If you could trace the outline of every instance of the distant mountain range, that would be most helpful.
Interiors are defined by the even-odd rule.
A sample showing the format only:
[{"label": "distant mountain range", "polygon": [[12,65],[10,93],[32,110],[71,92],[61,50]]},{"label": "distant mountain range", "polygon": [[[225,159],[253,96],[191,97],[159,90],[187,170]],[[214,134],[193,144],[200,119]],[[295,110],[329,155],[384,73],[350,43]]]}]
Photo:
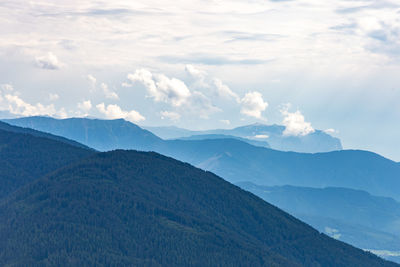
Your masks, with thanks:
[{"label": "distant mountain range", "polygon": [[182,140],[170,141],[159,144],[154,150],[160,153],[188,162],[204,169],[212,171],[232,182],[247,181],[262,185],[291,185],[309,187],[344,187],[363,190],[378,196],[387,196],[400,200],[400,167],[398,163],[391,161],[376,154],[367,151],[347,150],[323,153],[310,154],[278,151],[260,147],[256,147],[234,139],[184,141]]},{"label": "distant mountain range", "polygon": [[26,117],[16,119],[2,120],[8,123],[16,126],[32,128],[32,129],[65,137],[83,144],[100,151],[107,151],[120,148],[131,149],[145,150],[162,140],[150,132],[143,129],[136,125],[122,119],[114,120],[104,120],[80,118],[74,118],[59,120],[48,117]]},{"label": "distant mountain range", "polygon": [[[369,253],[328,237],[257,197],[227,182],[213,174],[156,153],[117,150],[105,153],[101,153],[55,140],[23,133],[0,130],[0,155],[6,163],[11,162],[7,170],[16,172],[33,169],[33,173],[25,172],[18,179],[29,182],[11,188],[0,200],[0,266],[108,266],[112,265],[137,266],[355,266],[399,266],[394,263],[385,261]],[[0,174],[0,181],[5,180],[4,176]]]},{"label": "distant mountain range", "polygon": [[84,145],[81,143],[65,138],[61,136],[51,134],[29,128],[16,127],[9,125],[11,124],[5,123],[0,121],[0,130],[3,130],[8,132],[23,133],[32,135],[38,137],[43,137],[54,140],[58,141],[75,146],[83,148],[90,149],[89,147]]},{"label": "distant mountain range", "polygon": [[262,147],[257,147],[236,139],[175,140],[163,140],[150,132],[123,120],[103,120],[79,118],[59,120],[45,117],[28,117],[6,121],[17,126],[30,127],[37,130],[63,136],[102,151],[110,149],[135,149],[147,151],[155,151],[190,163],[201,168],[212,171],[231,182],[247,181],[262,185],[290,185],[310,187],[344,187],[363,190],[375,195],[392,197],[400,200],[400,164],[391,161],[371,152],[351,150],[346,150],[312,154],[276,151]]},{"label": "distant mountain range", "polygon": [[220,134],[206,134],[202,135],[201,134],[197,135],[193,135],[188,137],[182,137],[175,140],[201,140],[220,139],[233,139],[241,141],[249,144],[255,146],[270,148],[270,144],[266,141],[262,141],[244,138],[230,135]]},{"label": "distant mountain range", "polygon": [[[266,148],[264,141],[252,140],[245,138],[220,134],[195,135],[178,140],[163,140],[150,132],[123,120],[110,120],[74,119],[60,120],[34,117],[8,121],[27,127],[32,127],[79,141],[98,150],[117,149],[138,149],[158,152],[192,164],[203,169],[211,171],[230,182],[238,183],[245,188],[312,225],[322,232],[334,236],[340,235],[340,239],[362,248],[381,250],[400,245],[397,219],[400,215],[397,205],[387,203],[400,201],[400,164],[368,151],[345,150],[311,154],[279,151]],[[241,182],[255,183],[260,190],[246,188]],[[324,187],[341,187],[334,191]],[[362,218],[363,223],[357,223],[358,217]],[[394,198],[386,202],[387,198],[381,198],[377,196]],[[265,190],[274,192],[270,194],[264,194]],[[284,187],[289,184],[293,187]],[[264,186],[268,186],[264,191]]]},{"label": "distant mountain range", "polygon": [[395,251],[400,251],[400,203],[390,198],[372,196],[366,192],[362,191],[345,188],[322,188],[324,189],[289,186],[275,186],[273,187],[256,185],[248,182],[236,183],[242,188],[259,196],[268,202],[281,208],[287,212],[308,223],[320,231],[343,241],[356,245],[357,247],[380,250]]},{"label": "distant mountain range", "polygon": [[[270,148],[277,150],[286,151],[302,152],[307,153],[326,152],[333,151],[342,149],[342,147],[340,139],[333,137],[323,131],[317,130],[314,132],[304,136],[288,136],[284,135],[285,126],[273,125],[254,124],[230,129],[219,129],[203,131],[193,131],[175,127],[143,127],[164,139],[180,139],[193,136],[224,135],[234,136],[257,141],[263,141],[268,143]],[[211,138],[202,138],[206,140]]]}]

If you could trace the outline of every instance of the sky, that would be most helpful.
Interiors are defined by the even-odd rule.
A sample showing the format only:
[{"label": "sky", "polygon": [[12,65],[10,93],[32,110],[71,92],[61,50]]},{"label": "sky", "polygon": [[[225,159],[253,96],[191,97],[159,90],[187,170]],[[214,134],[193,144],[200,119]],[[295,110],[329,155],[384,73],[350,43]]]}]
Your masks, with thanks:
[{"label": "sky", "polygon": [[400,38],[400,5],[399,1],[371,0],[253,0],[127,1],[41,0],[35,1],[1,0],[0,7],[0,116],[4,118],[25,116],[44,115],[60,118],[89,116],[108,119],[123,118],[143,126],[173,125],[194,130],[217,128],[231,128],[252,123],[277,124],[286,125],[286,135],[306,135],[319,128],[341,139],[345,149],[363,149],[373,151],[400,162]]}]

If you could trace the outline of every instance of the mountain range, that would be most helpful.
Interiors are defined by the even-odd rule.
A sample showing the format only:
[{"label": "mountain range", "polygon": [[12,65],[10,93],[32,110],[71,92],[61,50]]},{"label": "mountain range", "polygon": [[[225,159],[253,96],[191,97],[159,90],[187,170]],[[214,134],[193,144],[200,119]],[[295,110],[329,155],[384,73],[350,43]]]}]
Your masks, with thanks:
[{"label": "mountain range", "polygon": [[253,193],[268,202],[277,206],[321,231],[333,237],[352,244],[362,248],[367,248],[377,250],[396,251],[400,251],[400,203],[391,198],[373,196],[364,191],[345,188],[312,188],[289,186],[261,186],[246,182],[235,184],[246,190]]},{"label": "mountain range", "polygon": [[52,134],[70,139],[100,151],[107,151],[120,148],[131,149],[145,150],[162,140],[150,132],[145,130],[134,124],[121,119],[103,121],[105,120],[78,118],[72,118],[59,120],[48,117],[26,117],[24,118],[2,120],[8,123],[17,126],[31,128],[43,132]]},{"label": "mountain range", "polygon": [[[105,120],[77,119],[58,120],[51,118],[32,117],[9,121],[27,127],[36,127],[37,131],[46,128],[51,134],[65,134],[64,137],[79,141],[98,150],[117,149],[137,149],[157,152],[189,163],[206,170],[212,171],[226,180],[235,183],[308,223],[320,231],[361,248],[377,251],[399,251],[400,241],[398,228],[400,212],[397,205],[400,194],[400,164],[368,151],[345,150],[322,153],[302,153],[279,151],[266,148],[264,144],[250,142],[263,142],[235,136],[216,134],[196,135],[176,140],[164,140],[134,124],[121,120]],[[251,188],[244,185],[253,183]],[[273,193],[265,195],[265,191]],[[359,215],[361,222],[357,222]],[[394,256],[393,260],[400,260]],[[86,133],[83,137],[79,134]]]},{"label": "mountain range", "polygon": [[0,265],[5,266],[107,266],[114,265],[133,266],[247,266],[399,266],[322,234],[295,218],[249,193],[211,173],[157,153],[120,150],[102,153],[56,140],[13,131],[0,130],[0,154],[4,161],[15,158],[8,167],[9,172],[37,167],[35,172],[22,174],[14,178],[25,182],[10,188],[0,199]]},{"label": "mountain range", "polygon": [[316,130],[310,134],[304,135],[285,135],[285,127],[280,125],[273,125],[254,124],[230,129],[220,129],[201,131],[193,131],[175,127],[143,127],[164,139],[177,139],[194,136],[203,135],[226,135],[244,138],[256,141],[263,141],[268,143],[270,148],[283,151],[289,151],[309,153],[326,152],[338,150],[342,150],[342,145],[340,139],[333,137],[325,132],[320,130]]},{"label": "mountain range", "polygon": [[231,182],[249,181],[261,185],[291,185],[309,187],[344,187],[363,190],[375,195],[392,197],[396,199],[400,199],[400,164],[382,157],[372,152],[353,150],[345,150],[311,154],[279,151],[262,147],[257,147],[236,139],[173,140],[164,140],[132,123],[122,120],[103,120],[80,118],[76,118],[60,120],[46,117],[29,117],[4,121],[18,126],[27,127],[57,135],[80,142],[97,150],[104,151],[115,149],[134,149],[146,151],[154,151],[187,162],[204,169],[212,171]]}]

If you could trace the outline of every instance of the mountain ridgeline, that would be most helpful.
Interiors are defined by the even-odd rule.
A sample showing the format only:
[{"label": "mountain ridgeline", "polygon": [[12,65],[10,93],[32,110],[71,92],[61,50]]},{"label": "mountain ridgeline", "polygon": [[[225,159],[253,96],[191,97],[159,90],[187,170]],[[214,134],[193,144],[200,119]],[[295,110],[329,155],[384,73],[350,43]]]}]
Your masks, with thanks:
[{"label": "mountain ridgeline", "polygon": [[[99,153],[55,171],[24,186],[0,202],[0,266],[108,266],[112,265],[129,266],[331,266],[397,266],[378,257],[319,233],[307,225],[255,196],[227,182],[213,174],[193,167],[188,164],[155,153],[118,150],[113,152]],[[18,153],[23,154],[24,148]]]},{"label": "mountain ridgeline", "polygon": [[92,149],[87,146],[86,146],[81,143],[65,138],[61,136],[55,135],[48,133],[32,129],[31,128],[17,127],[11,125],[0,121],[0,130],[3,130],[8,132],[19,133],[27,134],[38,137],[42,137],[53,140],[62,142],[63,143],[82,148],[87,149]]},{"label": "mountain ridgeline", "polygon": [[[7,126],[7,129],[12,131],[0,130],[0,199],[15,191],[17,189],[42,176],[63,166],[70,164],[93,154],[94,150],[86,148],[82,145],[77,145],[73,141],[62,138],[54,138],[54,136],[44,134],[40,134],[36,131],[32,132],[26,130],[18,127]],[[0,124],[3,128],[7,125]]]},{"label": "mountain ridgeline", "polygon": [[80,118],[72,118],[59,120],[48,117],[27,117],[24,118],[5,120],[4,121],[15,126],[31,128],[40,131],[64,137],[78,142],[100,151],[107,151],[120,148],[129,149],[146,150],[162,140],[150,132],[142,129],[138,126],[122,119],[104,121],[104,120]]},{"label": "mountain ridgeline", "polygon": [[280,125],[272,125],[254,124],[230,129],[220,129],[201,131],[192,131],[175,127],[144,127],[148,130],[165,139],[184,139],[190,137],[193,139],[195,137],[203,136],[203,139],[212,139],[207,135],[224,135],[244,138],[250,140],[267,142],[270,148],[283,151],[289,151],[309,153],[326,152],[338,150],[342,149],[341,141],[337,138],[333,137],[321,130],[316,130],[315,132],[302,136],[284,135],[285,127]]},{"label": "mountain ridgeline", "polygon": [[323,232],[333,237],[361,248],[386,251],[400,251],[400,203],[390,198],[373,196],[363,191],[356,190],[345,188],[313,188],[289,186],[261,186],[246,182],[236,184],[246,190],[253,193],[268,202],[279,207]]},{"label": "mountain ridgeline", "polygon": [[[204,131],[194,131],[173,127],[146,127],[149,131],[139,128],[138,126],[123,120],[111,120],[107,121],[94,119],[78,118],[74,118],[59,120],[47,117],[24,117],[26,118],[8,119],[4,121],[13,125],[32,128],[41,131],[51,133],[65,137],[79,142],[102,151],[106,151],[118,148],[136,148],[142,150],[146,150],[148,144],[158,142],[156,135],[164,139],[184,139],[197,140],[227,138],[232,138],[241,140],[257,146],[268,147],[276,150],[302,152],[309,153],[334,151],[343,149],[339,139],[319,130],[304,136],[290,136],[284,135],[285,127],[278,125],[268,125],[256,124],[229,129],[220,129]],[[135,136],[133,141],[131,136]]]},{"label": "mountain ridgeline", "polygon": [[[61,132],[76,141],[83,141],[85,145],[93,145],[98,150],[121,148],[154,151],[189,163],[206,170],[212,171],[226,180],[235,183],[308,223],[322,232],[363,249],[372,249],[393,260],[400,261],[399,258],[389,256],[398,254],[400,250],[399,218],[400,214],[396,200],[400,201],[400,164],[367,151],[345,150],[311,154],[279,151],[266,148],[265,141],[255,140],[230,135],[220,134],[195,135],[179,140],[163,140],[133,124],[122,120],[101,120],[79,119],[58,120],[50,118],[33,117],[15,120],[26,126],[39,126],[48,130]],[[246,188],[246,183],[259,184]],[[46,126],[47,121],[57,127]],[[358,215],[362,221],[357,223]],[[72,123],[76,129],[70,128]]]},{"label": "mountain ridgeline", "polygon": [[[109,149],[133,149],[158,152],[192,164],[199,167],[213,172],[232,182],[248,181],[261,185],[288,185],[311,187],[344,187],[363,190],[375,195],[392,197],[400,200],[400,164],[391,161],[371,152],[352,150],[347,150],[313,154],[277,151],[263,147],[257,147],[236,139],[175,140],[163,140],[146,130],[123,120],[71,119],[60,120],[42,117],[28,117],[11,120],[7,120],[7,122],[48,132],[66,137],[102,151]],[[242,135],[247,127],[237,129]],[[262,126],[254,125],[251,129]]]}]

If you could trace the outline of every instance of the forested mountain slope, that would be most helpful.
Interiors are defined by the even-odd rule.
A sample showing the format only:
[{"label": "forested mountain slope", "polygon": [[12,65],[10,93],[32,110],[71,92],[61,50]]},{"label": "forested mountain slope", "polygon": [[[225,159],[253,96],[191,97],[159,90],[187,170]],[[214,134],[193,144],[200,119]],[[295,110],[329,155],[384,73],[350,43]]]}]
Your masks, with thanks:
[{"label": "forested mountain slope", "polygon": [[300,221],[249,193],[212,174],[175,160],[155,153],[128,151],[114,151],[95,155],[90,158],[59,170],[24,187],[0,204],[0,265],[97,265],[202,266],[300,266],[398,266],[321,234]]},{"label": "forested mountain slope", "polygon": [[72,163],[86,157],[91,155],[95,152],[91,149],[65,143],[64,140],[58,141],[42,137],[32,136],[31,134],[17,133],[15,127],[13,132],[0,130],[0,199],[20,187],[44,175],[61,167]]}]

